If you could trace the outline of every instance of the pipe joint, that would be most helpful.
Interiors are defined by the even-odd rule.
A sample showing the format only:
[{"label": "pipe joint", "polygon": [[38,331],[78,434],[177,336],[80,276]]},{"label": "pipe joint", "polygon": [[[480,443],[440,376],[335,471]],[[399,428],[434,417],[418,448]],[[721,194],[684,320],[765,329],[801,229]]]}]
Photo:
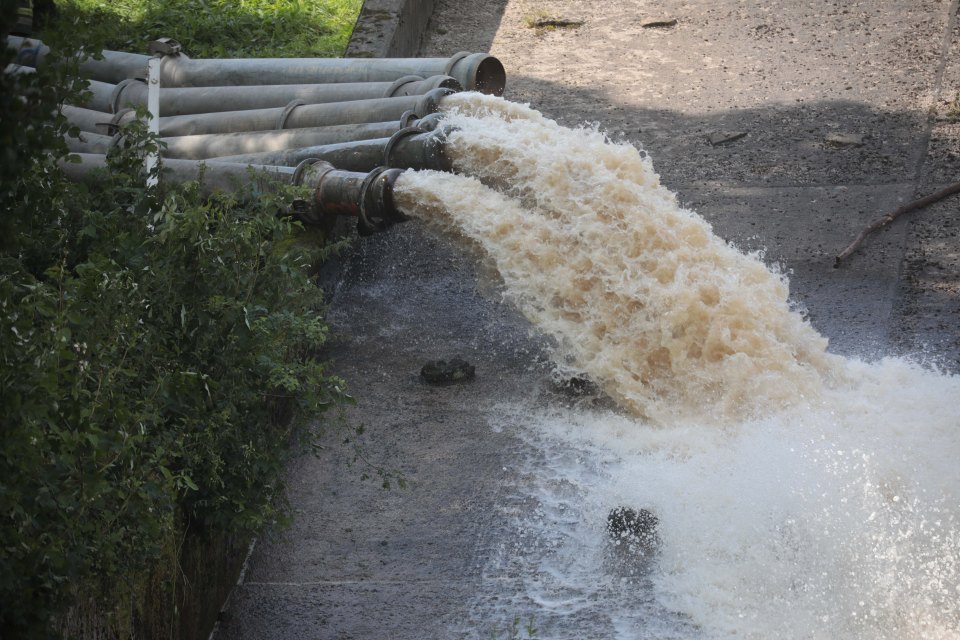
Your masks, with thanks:
[{"label": "pipe joint", "polygon": [[109,100],[112,113],[119,113],[122,109],[131,108],[133,105],[146,103],[146,95],[147,88],[145,80],[132,78],[128,78],[121,81],[116,85],[111,94]]},{"label": "pipe joint", "polygon": [[409,94],[400,91],[407,85],[417,82],[424,81],[423,77],[416,75],[405,75],[396,80],[387,88],[382,97],[386,98],[398,96],[409,95]]},{"label": "pipe joint", "polygon": [[439,111],[441,101],[447,96],[457,92],[452,89],[444,88],[436,88],[422,95],[412,110],[422,117]]},{"label": "pipe joint", "polygon": [[295,99],[286,105],[278,118],[275,129],[282,130],[286,128],[287,121],[295,109],[305,104],[304,100]]},{"label": "pipe joint", "polygon": [[393,168],[377,167],[367,175],[361,186],[360,201],[360,211],[357,228],[359,235],[363,236],[387,229],[395,223],[408,220],[396,207],[393,196],[393,189],[397,179],[404,170]]},{"label": "pipe joint", "polygon": [[310,187],[313,191],[312,207],[303,202],[294,204],[293,214],[306,225],[323,225],[336,216],[356,217],[358,233],[365,237],[407,219],[396,207],[393,198],[393,187],[402,170],[378,167],[368,173],[338,170],[330,163],[315,159],[309,159],[300,163],[294,173],[292,184]]}]

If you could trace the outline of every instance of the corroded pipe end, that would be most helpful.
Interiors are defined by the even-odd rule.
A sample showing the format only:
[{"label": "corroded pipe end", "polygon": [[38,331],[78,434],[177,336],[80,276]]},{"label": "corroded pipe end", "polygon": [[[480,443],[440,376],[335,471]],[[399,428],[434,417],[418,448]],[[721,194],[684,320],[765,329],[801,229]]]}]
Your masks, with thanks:
[{"label": "corroded pipe end", "polygon": [[322,225],[333,216],[348,216],[357,218],[358,232],[362,235],[371,235],[407,218],[396,208],[393,196],[394,183],[403,170],[379,167],[368,173],[346,171],[335,169],[328,163],[320,161],[297,171],[303,176],[299,183],[314,189],[313,211],[299,211],[299,218],[307,224]]},{"label": "corroded pipe end", "polygon": [[399,211],[394,200],[394,187],[398,177],[405,170],[394,168],[379,167],[368,174],[365,182],[365,188],[361,196],[362,205],[361,214],[358,220],[358,232],[362,235],[368,235],[374,232],[386,229],[396,223],[407,220],[406,216]]}]

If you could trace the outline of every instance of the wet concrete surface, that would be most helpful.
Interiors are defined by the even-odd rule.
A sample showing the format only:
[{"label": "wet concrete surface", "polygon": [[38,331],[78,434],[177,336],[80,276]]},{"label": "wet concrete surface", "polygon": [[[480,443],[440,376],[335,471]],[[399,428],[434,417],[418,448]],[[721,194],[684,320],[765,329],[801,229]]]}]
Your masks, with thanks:
[{"label": "wet concrete surface", "polygon": [[[338,444],[339,435],[332,434],[325,454],[300,457],[290,472],[290,498],[296,520],[290,530],[262,537],[220,626],[219,638],[443,638],[480,580],[504,524],[497,520],[504,487],[516,486],[522,443],[513,435],[492,429],[486,415],[492,405],[543,393],[548,372],[543,345],[529,335],[527,323],[507,306],[496,303],[493,289],[479,285],[475,261],[447,242],[413,225],[363,241],[334,278],[330,317],[338,334],[330,356],[359,404],[346,418],[350,425],[364,424],[362,459],[353,461],[353,446]],[[463,384],[436,386],[425,383],[418,374],[425,361],[460,356],[476,367],[476,378]],[[403,475],[408,488],[383,490],[377,468]]]},{"label": "wet concrete surface", "polygon": [[[833,257],[868,223],[909,200],[960,178],[960,125],[949,121],[950,104],[960,87],[960,35],[957,0],[874,0],[866,2],[728,0],[594,3],[581,1],[497,0],[487,3],[439,0],[421,55],[448,55],[460,50],[489,50],[503,61],[508,74],[507,98],[530,104],[568,126],[595,121],[614,138],[628,140],[652,155],[655,167],[683,204],[705,216],[721,236],[748,250],[765,250],[766,260],[790,272],[792,296],[838,353],[867,357],[920,352],[956,372],[960,358],[960,205],[956,197],[899,221],[873,237],[838,270]],[[531,508],[522,491],[534,448],[498,420],[498,407],[515,403],[548,406],[568,401],[552,387],[546,347],[517,313],[503,304],[477,258],[410,222],[380,236],[360,241],[329,280],[330,318],[338,335],[329,356],[359,402],[345,417],[349,424],[364,424],[363,460],[347,464],[354,451],[333,433],[326,453],[299,458],[289,473],[295,524],[260,540],[221,624],[218,638],[476,638],[509,624],[495,612],[528,610],[517,580],[536,563],[525,561],[514,515]],[[418,371],[426,361],[460,356],[476,366],[475,381],[437,388],[421,382]],[[535,13],[584,20],[576,29],[534,30],[523,19]],[[360,480],[378,465],[403,473],[409,488],[383,490],[378,479]],[[643,28],[640,21],[653,14],[677,18],[673,28]],[[607,622],[584,620],[585,637],[609,637]],[[716,132],[746,132],[737,140],[713,146],[707,137]],[[863,144],[837,145],[828,141],[836,133],[858,137]],[[675,629],[643,631],[651,637],[691,637]]]}]

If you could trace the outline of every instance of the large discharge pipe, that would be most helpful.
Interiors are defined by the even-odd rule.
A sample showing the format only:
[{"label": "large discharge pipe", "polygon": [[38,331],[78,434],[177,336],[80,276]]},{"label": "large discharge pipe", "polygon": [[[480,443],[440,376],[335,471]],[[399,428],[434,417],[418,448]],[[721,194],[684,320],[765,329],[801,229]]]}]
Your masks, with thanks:
[{"label": "large discharge pipe", "polygon": [[452,171],[452,163],[446,151],[446,134],[449,129],[442,128],[425,132],[413,126],[399,131],[389,138],[374,139],[327,145],[299,148],[275,152],[258,153],[221,157],[218,161],[237,163],[264,164],[279,166],[295,166],[309,158],[318,158],[340,168],[355,171],[368,171],[377,166],[386,166],[404,169],[429,169],[441,171]]},{"label": "large discharge pipe", "polygon": [[81,131],[78,137],[67,136],[65,139],[69,150],[76,153],[81,153],[104,154],[117,143],[117,137],[104,135],[83,131]]},{"label": "large discharge pipe", "polygon": [[[191,59],[181,53],[163,56],[160,68],[160,86],[187,87],[205,87],[235,85],[257,85],[266,77],[274,84],[310,84],[372,82],[389,82],[406,75],[430,76],[445,75],[455,78],[464,89],[502,96],[505,85],[505,71],[498,59],[485,53],[460,52],[449,58],[262,58],[240,59]],[[101,59],[85,58],[80,64],[81,75],[96,80],[115,83],[127,78],[145,78],[149,55],[104,50]],[[18,51],[15,63],[30,66],[40,65],[50,50],[42,42],[9,36],[6,45]]]},{"label": "large discharge pipe", "polygon": [[[355,172],[340,170],[325,162],[310,158],[295,168],[220,162],[201,162],[186,160],[165,160],[162,165],[161,182],[176,184],[197,180],[202,174],[201,191],[204,195],[236,191],[238,186],[255,182],[257,192],[272,192],[280,185],[304,186],[311,190],[309,201],[296,201],[287,213],[310,225],[323,225],[333,216],[348,216],[357,218],[360,233],[366,235],[406,219],[394,204],[393,187],[402,170],[379,167],[367,172]],[[100,181],[99,172],[107,168],[106,156],[95,154],[79,154],[79,163],[61,163],[61,168],[70,180],[95,185]]]},{"label": "large discharge pipe", "polygon": [[[285,106],[296,100],[304,104],[315,104],[422,95],[439,88],[459,91],[463,89],[456,80],[448,76],[435,76],[425,79],[418,76],[405,76],[393,82],[348,83],[334,84],[303,84],[208,87],[163,87],[159,93],[159,111],[164,116],[170,116],[219,112],[227,106],[232,111],[263,109]],[[123,109],[146,105],[148,91],[146,82],[136,79],[126,79],[115,85],[92,81],[90,89],[96,103],[106,105],[105,111],[118,112]]]},{"label": "large discharge pipe", "polygon": [[225,156],[276,151],[298,148],[334,144],[369,139],[388,138],[398,131],[411,125],[425,131],[434,129],[442,118],[442,114],[435,113],[423,118],[415,119],[412,112],[408,112],[411,117],[389,122],[330,126],[277,131],[242,132],[171,137],[162,138],[161,154],[168,158],[205,159]]},{"label": "large discharge pipe", "polygon": [[70,124],[78,127],[80,131],[85,132],[102,134],[108,132],[113,126],[114,117],[110,114],[101,111],[68,105],[63,105],[59,111],[65,116]]},{"label": "large discharge pipe", "polygon": [[[454,90],[440,88],[421,95],[321,104],[303,104],[296,100],[285,107],[163,117],[159,118],[159,130],[161,137],[174,136],[300,128],[398,120],[408,111],[424,116],[438,111],[442,99]],[[136,119],[136,113],[131,110],[117,115],[114,119],[114,125],[121,126]]]},{"label": "large discharge pipe", "polygon": [[[170,116],[221,112],[228,105],[230,111],[254,110],[285,107],[295,101],[304,104],[318,104],[426,95],[436,89],[445,89],[456,92],[462,90],[460,83],[450,76],[437,75],[425,79],[419,76],[408,75],[391,82],[368,82],[325,84],[307,84],[207,87],[165,87],[159,93],[160,114]],[[116,85],[89,79],[88,99],[79,106],[103,112],[116,113],[122,110],[146,105],[148,93],[147,82],[139,79],[124,79]],[[5,73],[33,73],[34,67],[12,64],[3,69]]]},{"label": "large discharge pipe", "polygon": [[[97,81],[88,81],[88,99],[83,102],[80,106],[90,109],[105,112],[113,112],[113,94],[116,89],[116,85]],[[4,68],[4,73],[15,74],[33,73],[37,70],[33,67],[14,64],[9,64]]]}]

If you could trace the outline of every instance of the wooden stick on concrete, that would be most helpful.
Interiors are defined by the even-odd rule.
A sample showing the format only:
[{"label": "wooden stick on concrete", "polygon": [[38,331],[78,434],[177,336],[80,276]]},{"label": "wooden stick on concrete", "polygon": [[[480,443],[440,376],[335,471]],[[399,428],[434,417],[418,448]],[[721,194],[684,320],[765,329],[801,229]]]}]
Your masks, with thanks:
[{"label": "wooden stick on concrete", "polygon": [[849,246],[836,256],[834,267],[838,267],[840,262],[851,255],[869,234],[889,224],[902,215],[914,210],[925,207],[951,195],[960,192],[960,182],[956,182],[929,195],[906,204],[877,220],[864,228]]}]

